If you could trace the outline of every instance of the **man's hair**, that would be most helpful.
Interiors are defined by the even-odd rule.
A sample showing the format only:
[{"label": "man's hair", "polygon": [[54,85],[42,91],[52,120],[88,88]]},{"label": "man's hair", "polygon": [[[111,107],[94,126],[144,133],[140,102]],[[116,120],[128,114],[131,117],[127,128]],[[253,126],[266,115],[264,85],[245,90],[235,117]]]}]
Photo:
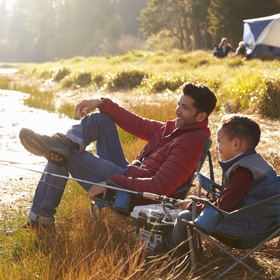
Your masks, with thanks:
[{"label": "man's hair", "polygon": [[254,149],[258,144],[260,139],[261,131],[259,126],[256,122],[249,118],[248,117],[236,114],[237,115],[227,115],[222,118],[221,122],[220,129],[223,129],[224,133],[227,134],[229,140],[231,140],[236,137],[237,138],[245,140],[247,144],[247,148],[250,149]]},{"label": "man's hair", "polygon": [[214,109],[216,105],[217,101],[215,94],[205,85],[198,83],[192,84],[194,83],[185,83],[182,88],[182,89],[184,95],[189,96],[195,101],[193,105],[193,106],[196,110],[196,114],[203,112],[204,112],[209,116]]}]

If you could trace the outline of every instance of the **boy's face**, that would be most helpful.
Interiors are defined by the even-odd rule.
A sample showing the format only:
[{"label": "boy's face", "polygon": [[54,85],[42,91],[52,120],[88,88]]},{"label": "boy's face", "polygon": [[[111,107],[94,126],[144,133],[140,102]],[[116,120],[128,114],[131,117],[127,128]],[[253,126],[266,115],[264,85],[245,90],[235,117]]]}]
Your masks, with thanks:
[{"label": "boy's face", "polygon": [[237,151],[236,146],[236,138],[235,138],[231,140],[228,139],[228,136],[223,129],[218,129],[217,134],[217,143],[216,148],[219,153],[221,162],[222,161],[226,161],[234,157],[239,154],[239,151]]},{"label": "boy's face", "polygon": [[175,126],[178,127],[182,127],[187,126],[203,121],[207,117],[206,113],[202,113],[196,114],[196,110],[193,106],[194,102],[194,99],[189,96],[185,95],[181,95],[180,99],[178,101],[178,105],[175,111],[176,117],[176,121]]}]

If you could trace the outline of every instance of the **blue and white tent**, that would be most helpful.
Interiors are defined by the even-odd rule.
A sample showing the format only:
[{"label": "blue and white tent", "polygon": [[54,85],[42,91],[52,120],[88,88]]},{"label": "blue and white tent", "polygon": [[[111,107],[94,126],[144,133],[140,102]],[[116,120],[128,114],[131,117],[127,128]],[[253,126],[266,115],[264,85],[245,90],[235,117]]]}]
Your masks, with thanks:
[{"label": "blue and white tent", "polygon": [[250,57],[256,57],[261,55],[266,54],[277,56],[280,56],[280,14],[276,14],[274,15],[260,18],[250,19],[243,20],[244,25],[243,36],[243,40],[246,44],[247,48],[248,48],[247,53]]}]

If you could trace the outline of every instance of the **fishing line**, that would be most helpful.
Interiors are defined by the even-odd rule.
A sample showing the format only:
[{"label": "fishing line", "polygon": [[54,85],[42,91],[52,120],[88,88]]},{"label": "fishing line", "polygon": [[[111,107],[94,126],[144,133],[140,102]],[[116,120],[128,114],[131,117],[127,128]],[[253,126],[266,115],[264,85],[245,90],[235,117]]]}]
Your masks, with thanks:
[{"label": "fishing line", "polygon": [[113,182],[109,180],[107,181],[107,185],[80,179],[66,176],[53,173],[44,171],[40,171],[33,169],[12,164],[2,163],[4,162],[0,160],[0,165],[24,170],[28,171],[42,174],[51,176],[68,180],[72,180],[77,182],[79,183],[83,183],[103,187],[107,189],[111,189],[117,191],[121,191],[133,194],[139,196],[139,197],[157,201],[166,202],[174,204],[182,200],[176,199],[167,197],[164,195],[159,195],[152,193],[147,192],[143,192],[143,193],[127,189],[122,188]]}]

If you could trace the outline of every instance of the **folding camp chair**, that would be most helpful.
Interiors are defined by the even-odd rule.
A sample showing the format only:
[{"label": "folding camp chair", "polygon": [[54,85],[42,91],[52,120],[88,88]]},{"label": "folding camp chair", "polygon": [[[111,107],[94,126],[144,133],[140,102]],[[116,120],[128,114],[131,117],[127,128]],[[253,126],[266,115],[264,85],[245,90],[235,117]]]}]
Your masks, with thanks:
[{"label": "folding camp chair", "polygon": [[[142,230],[143,236],[143,240],[148,240],[150,248],[156,246],[167,234],[173,227],[173,223],[176,217],[179,213],[173,205],[159,204],[146,205],[140,206],[130,205],[129,210],[125,211],[115,207],[112,200],[113,196],[112,192],[108,191],[102,196],[96,197],[95,201],[91,201],[90,212],[93,217],[93,208],[95,204],[97,205],[98,215],[99,217],[102,208],[107,208],[131,225],[135,228],[136,234],[139,234],[141,228],[146,228]],[[201,169],[208,156],[210,177],[214,181],[213,165],[212,164],[211,154],[209,150],[212,144],[212,140],[208,138],[205,142],[203,153],[197,166],[194,172],[199,172]],[[195,177],[193,174],[191,181],[179,187],[173,194],[180,194],[178,199],[182,199],[186,198],[193,184]],[[152,212],[161,216],[160,220],[156,217],[151,216]],[[169,216],[168,222],[164,217]],[[169,218],[173,216],[173,221]],[[165,220],[164,224],[161,220]],[[134,207],[136,211],[133,211]]]},{"label": "folding camp chair", "polygon": [[[201,237],[203,237],[224,253],[231,257],[235,262],[227,269],[219,274],[216,279],[220,279],[226,274],[239,264],[240,264],[247,270],[256,274],[256,276],[262,277],[254,271],[244,260],[249,257],[265,243],[279,236],[280,234],[280,193],[274,196],[252,205],[230,212],[223,211],[211,203],[206,199],[195,196],[189,196],[193,201],[193,221],[188,223],[187,227],[188,239],[190,251],[192,269],[196,269],[196,261],[202,255]],[[278,224],[268,229],[260,236],[256,238],[240,238],[215,231],[212,233],[206,233],[212,230],[201,225],[196,218],[196,202],[202,203],[207,207],[208,211],[212,211],[212,218],[221,221],[231,221],[243,218],[255,211],[259,210],[268,205],[274,204],[278,209]],[[195,174],[199,181],[198,191],[203,187],[211,196],[215,196],[218,189],[218,197],[222,189],[221,187],[212,181],[200,174]],[[232,248],[241,249],[238,255],[231,252]],[[280,190],[280,176],[278,176],[279,188]],[[279,238],[278,247],[278,251],[279,253],[280,240]],[[245,254],[240,255],[241,252]]]}]

